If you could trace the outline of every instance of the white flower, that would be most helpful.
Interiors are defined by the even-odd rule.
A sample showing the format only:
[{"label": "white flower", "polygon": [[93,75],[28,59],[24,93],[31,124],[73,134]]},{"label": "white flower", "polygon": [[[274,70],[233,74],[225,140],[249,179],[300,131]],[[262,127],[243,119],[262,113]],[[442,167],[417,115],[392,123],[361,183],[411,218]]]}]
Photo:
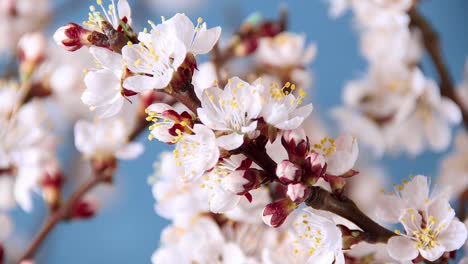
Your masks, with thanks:
[{"label": "white flower", "polygon": [[154,103],[148,107],[145,111],[148,115],[147,121],[152,121],[154,124],[150,126],[151,134],[149,137],[150,141],[153,137],[161,141],[170,144],[176,143],[180,138],[180,133],[190,133],[191,131],[190,125],[192,124],[193,119],[192,115],[188,111],[183,111],[180,115],[172,106],[162,103]]},{"label": "white flower", "polygon": [[222,131],[226,134],[217,139],[219,146],[227,150],[232,150],[239,147],[243,144],[244,134],[253,138],[257,123],[254,119],[258,118],[262,107],[260,89],[256,84],[252,85],[236,77],[229,80],[224,90],[216,87],[209,88],[205,89],[200,98],[201,104],[201,108],[197,109],[198,116],[204,124],[214,130]]},{"label": "white flower", "polygon": [[155,177],[150,179],[156,181],[152,187],[153,195],[156,201],[155,208],[156,213],[165,218],[172,220],[176,226],[183,227],[188,226],[193,217],[200,213],[207,212],[209,211],[206,194],[200,191],[199,184],[200,180],[193,182],[185,182],[181,180],[181,176],[184,175],[184,168],[176,165],[176,161],[173,154],[168,152],[161,153],[160,161],[155,164]]},{"label": "white flower", "polygon": [[193,134],[181,134],[181,138],[178,142],[174,154],[178,165],[184,167],[185,173],[182,177],[184,181],[197,179],[199,177],[207,171],[215,166],[219,158],[219,150],[217,145],[215,135],[211,129],[201,124],[195,124],[193,128]]},{"label": "white flower", "polygon": [[391,194],[381,194],[377,202],[377,215],[382,221],[397,223],[400,217],[404,213],[406,208],[414,208],[418,211],[426,211],[428,206],[432,201],[441,197],[446,197],[446,192],[443,190],[436,192],[430,192],[427,176],[418,175],[413,177],[411,175],[411,181],[404,180],[402,185],[395,185],[395,193]]},{"label": "white flower", "polygon": [[101,68],[96,71],[92,71],[87,73],[84,79],[87,88],[83,93],[81,99],[83,103],[89,106],[92,111],[96,111],[97,115],[102,118],[105,118],[113,116],[119,112],[123,106],[124,100],[122,94],[121,77],[123,73],[122,56],[107,49],[98,47],[92,47],[89,49]]},{"label": "white flower", "polygon": [[209,218],[203,217],[194,220],[191,226],[185,228],[174,226],[170,226],[163,231],[161,237],[161,247],[152,255],[152,262],[156,264],[163,263],[179,263],[183,264],[198,263],[205,263],[214,264],[219,263],[219,258],[222,254],[225,241],[220,229],[216,223]]},{"label": "white flower", "polygon": [[419,254],[426,259],[430,261],[434,261],[441,257],[444,252],[450,252],[458,249],[462,247],[467,237],[467,231],[464,224],[454,217],[456,213],[451,208],[447,200],[443,198],[433,200],[428,206],[426,210],[420,211],[414,208],[409,208],[400,216],[399,221],[405,227],[406,235],[391,237],[388,242],[388,252],[392,258],[403,261],[415,259]]},{"label": "white flower", "polygon": [[449,186],[451,193],[451,198],[456,199],[461,193],[467,189],[468,185],[468,133],[464,131],[459,131],[455,139],[455,150],[444,158],[441,163],[440,172],[440,176],[438,180],[445,186]]},{"label": "white flower", "polygon": [[17,108],[20,103],[21,98],[22,99],[24,94],[24,90],[20,89],[18,83],[11,81],[0,81],[0,116],[5,117],[15,110],[16,106]]},{"label": "white flower", "polygon": [[[382,263],[391,264],[396,264],[393,259],[389,255],[387,249],[387,245],[382,243],[376,244],[372,244],[365,242],[361,242],[353,246],[352,246],[350,250],[346,251],[346,255],[354,258],[360,261],[366,261],[370,259],[371,262],[368,264],[378,264]],[[402,264],[404,262],[399,262]]]},{"label": "white flower", "polygon": [[313,110],[312,104],[308,104],[301,107],[297,107],[302,104],[302,101],[306,94],[302,89],[299,89],[297,98],[292,92],[295,90],[295,85],[288,82],[284,87],[280,87],[277,82],[269,82],[263,83],[263,79],[258,79],[253,85],[261,87],[262,104],[263,104],[261,115],[266,123],[282,130],[290,130],[295,129],[300,126]]},{"label": "white flower", "polygon": [[303,212],[297,219],[293,225],[295,230],[290,234],[298,241],[294,245],[295,248],[293,254],[307,254],[309,255],[306,263],[329,263],[344,264],[344,256],[342,250],[342,243],[341,232],[337,227],[329,215],[323,212],[311,208],[303,209]]},{"label": "white flower", "polygon": [[97,1],[97,3],[101,10],[96,10],[95,6],[90,6],[89,20],[84,23],[90,30],[101,31],[103,30],[100,26],[102,20],[107,20],[117,30],[120,26],[124,31],[126,30],[123,26],[120,21],[121,21],[125,24],[132,25],[131,9],[129,4],[127,0],[119,0],[116,6],[115,1],[111,0],[111,4],[109,5],[107,11],[101,0]]},{"label": "white flower", "polygon": [[327,166],[326,173],[332,175],[339,176],[347,172],[352,169],[358,157],[359,152],[358,148],[357,139],[353,136],[346,134],[341,135],[335,140],[331,138],[325,137],[318,143],[314,144],[312,148],[314,151],[325,157],[326,162]]},{"label": "white flower", "polygon": [[194,87],[195,92],[198,98],[202,98],[202,92],[206,89],[215,86],[217,86],[217,79],[215,67],[213,63],[211,62],[205,62],[198,66],[197,65],[198,70],[194,72],[192,79],[192,83]]},{"label": "white flower", "polygon": [[[213,28],[208,30],[206,28],[206,22],[195,27],[188,17],[182,14],[176,14],[175,16],[156,26],[152,24],[153,29],[151,33],[147,33],[143,32],[139,34],[139,39],[143,45],[128,45],[123,48],[122,53],[128,67],[132,71],[142,75],[131,76],[125,80],[124,85],[128,89],[139,92],[151,89],[161,89],[166,87],[172,79],[173,74],[184,61],[188,53],[195,55],[201,54],[205,54],[211,50],[219,38],[221,31],[220,27]],[[151,75],[146,77],[145,73]]]},{"label": "white flower", "polygon": [[250,203],[246,198],[241,198],[238,204],[232,209],[224,213],[227,217],[235,221],[240,222],[251,224],[262,224],[262,213],[263,209],[267,204],[271,202],[269,191],[267,188],[259,188],[249,192],[252,196],[252,200]]},{"label": "white flower", "polygon": [[129,128],[123,119],[119,118],[114,119],[98,120],[95,122],[91,122],[84,120],[79,120],[75,125],[74,131],[75,137],[75,147],[88,158],[111,158],[115,157],[119,159],[134,159],[140,155],[143,151],[143,146],[139,143],[129,143],[128,140]]},{"label": "white flower", "polygon": [[219,39],[221,33],[221,29],[222,28],[218,27],[207,29],[206,23],[202,23],[203,21],[200,17],[197,21],[198,23],[196,28],[187,16],[183,14],[178,13],[171,18],[163,22],[163,25],[168,25],[172,31],[176,34],[179,39],[183,41],[187,51],[195,55],[204,54],[208,53],[213,47]]},{"label": "white flower", "polygon": [[[39,191],[39,179],[48,163],[55,160],[54,148],[55,144],[55,138],[46,130],[46,126],[49,121],[44,106],[38,101],[34,100],[24,105],[16,112],[12,115],[3,116],[0,112],[0,177],[14,177],[14,183],[9,180],[2,180],[2,188],[15,184],[12,189],[15,200],[21,207],[28,212],[32,210],[32,193]],[[11,192],[2,193],[2,201],[7,207],[11,207]]]},{"label": "white flower", "polygon": [[316,55],[317,51],[316,45],[312,44],[305,48],[305,35],[296,34],[287,32],[283,32],[272,38],[260,38],[259,44],[256,55],[257,62],[261,64],[265,64],[276,67],[282,68],[297,67],[302,68],[312,61]]}]

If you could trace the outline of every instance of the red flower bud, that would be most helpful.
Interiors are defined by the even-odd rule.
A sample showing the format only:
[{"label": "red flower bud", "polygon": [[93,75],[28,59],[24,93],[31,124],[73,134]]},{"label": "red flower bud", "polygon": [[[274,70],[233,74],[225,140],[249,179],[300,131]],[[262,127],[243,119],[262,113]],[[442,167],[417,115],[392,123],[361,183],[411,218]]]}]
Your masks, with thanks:
[{"label": "red flower bud", "polygon": [[289,184],[287,188],[287,195],[290,200],[298,204],[303,202],[308,196],[310,192],[310,191],[306,185],[302,183],[299,183],[295,184]]},{"label": "red flower bud", "polygon": [[272,227],[279,227],[287,219],[288,215],[292,213],[298,206],[297,204],[293,202],[288,199],[283,199],[269,204],[264,208],[263,213],[263,219],[264,223]]},{"label": "red flower bud", "polygon": [[302,164],[302,163],[310,148],[308,138],[307,138],[303,129],[298,129],[294,130],[284,131],[281,141],[283,146],[286,150],[288,154],[289,160],[298,164]]},{"label": "red flower bud", "polygon": [[75,219],[87,219],[93,217],[96,213],[99,208],[99,205],[97,201],[93,199],[85,199],[87,200],[82,200],[78,202],[73,211],[71,217]]},{"label": "red flower bud", "polygon": [[297,182],[301,179],[302,171],[301,167],[293,163],[288,160],[284,160],[276,166],[276,174],[280,181],[286,184]]},{"label": "red flower bud", "polygon": [[58,45],[69,51],[74,51],[80,49],[84,45],[88,45],[92,44],[88,41],[88,37],[93,33],[74,23],[71,23],[59,28],[54,34],[53,38]]},{"label": "red flower bud", "polygon": [[321,155],[315,152],[311,152],[306,158],[304,166],[304,182],[308,184],[310,186],[314,184],[319,178],[323,176],[326,170],[326,165],[325,158]]}]

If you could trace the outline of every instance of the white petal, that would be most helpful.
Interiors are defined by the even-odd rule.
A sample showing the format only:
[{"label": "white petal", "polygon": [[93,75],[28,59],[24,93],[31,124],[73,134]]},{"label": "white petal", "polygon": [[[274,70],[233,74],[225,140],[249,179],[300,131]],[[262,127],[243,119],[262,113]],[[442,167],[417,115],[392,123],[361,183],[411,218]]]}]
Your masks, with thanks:
[{"label": "white petal", "polygon": [[111,51],[105,48],[97,47],[90,47],[89,50],[92,55],[96,58],[104,68],[108,68],[116,73],[118,73],[122,71],[122,56],[119,54]]},{"label": "white petal", "polygon": [[414,259],[419,255],[418,251],[416,247],[416,242],[415,242],[408,238],[400,236],[394,236],[389,239],[387,248],[389,254],[393,259],[405,261],[409,261]]},{"label": "white petal", "polygon": [[115,154],[118,159],[130,160],[136,158],[143,153],[144,149],[144,146],[140,143],[129,143],[122,148],[118,150]]},{"label": "white petal", "polygon": [[190,50],[194,55],[201,54],[205,54],[209,52],[211,50],[218,40],[220,36],[221,32],[221,27],[216,27],[208,30],[202,31],[198,33],[197,34],[193,42],[192,46]]},{"label": "white petal", "polygon": [[443,151],[449,146],[451,137],[451,131],[446,120],[439,119],[433,118],[433,119],[425,123],[425,131],[427,136],[427,140],[432,149],[436,151]]},{"label": "white petal", "polygon": [[451,251],[456,250],[462,247],[465,242],[467,238],[467,230],[465,225],[457,219],[456,219],[451,222],[449,226],[439,234],[438,239],[439,243],[445,248],[445,251]]},{"label": "white petal", "polygon": [[422,257],[430,261],[434,261],[440,258],[445,251],[446,251],[444,247],[436,245],[432,248],[424,249],[425,250],[420,249],[419,251]]},{"label": "white petal", "polygon": [[462,117],[460,109],[453,101],[444,97],[442,97],[441,102],[439,109],[444,116],[453,124],[457,124],[461,121]]},{"label": "white petal", "polygon": [[359,151],[356,138],[350,135],[340,135],[336,140],[336,151],[330,155],[327,159],[327,173],[334,175],[341,175],[352,169],[357,159]]},{"label": "white petal", "polygon": [[141,75],[135,75],[137,76],[133,76],[126,78],[123,84],[124,88],[125,88],[139,93],[144,92],[152,89],[163,88],[166,86],[161,87],[157,87],[157,82],[156,77],[152,77]]},{"label": "white petal", "polygon": [[127,23],[131,25],[132,24],[131,13],[131,9],[129,4],[127,0],[119,0],[117,5],[118,7],[118,13],[120,17],[119,17],[120,19],[124,17],[126,17],[128,22]]},{"label": "white petal", "polygon": [[0,241],[5,241],[8,236],[10,235],[14,225],[13,224],[11,220],[8,216],[8,215],[0,213]]},{"label": "white petal", "polygon": [[422,210],[426,208],[426,200],[429,196],[429,188],[428,184],[427,177],[422,175],[416,175],[409,183],[405,184],[403,190],[401,190],[401,195],[403,199],[407,200],[410,206],[415,207],[419,210]]},{"label": "white petal", "polygon": [[233,150],[239,147],[243,144],[244,139],[244,135],[233,132],[233,133],[226,135],[218,137],[216,140],[218,146],[226,150]]}]

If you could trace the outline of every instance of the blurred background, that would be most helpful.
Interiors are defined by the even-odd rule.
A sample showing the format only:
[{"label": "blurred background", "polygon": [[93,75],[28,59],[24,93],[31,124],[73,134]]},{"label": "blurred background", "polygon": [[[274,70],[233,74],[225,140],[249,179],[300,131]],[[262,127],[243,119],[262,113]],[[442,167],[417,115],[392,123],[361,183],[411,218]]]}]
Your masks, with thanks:
[{"label": "blurred background", "polygon": [[[103,199],[102,208],[94,218],[90,220],[59,224],[39,250],[37,262],[50,264],[67,263],[149,263],[153,251],[158,247],[160,232],[169,222],[156,215],[153,208],[154,201],[148,179],[153,172],[153,163],[158,160],[161,151],[170,149],[167,145],[154,141],[149,142],[144,134],[138,139],[146,144],[145,154],[135,161],[124,161],[119,164],[119,169],[112,186],[101,186],[96,190]],[[176,12],[185,13],[194,20],[200,16],[211,26],[221,25],[226,36],[232,33],[246,17],[255,12],[259,12],[266,18],[277,18],[280,7],[287,6],[289,13],[289,31],[307,34],[307,43],[316,43],[318,47],[318,56],[310,66],[313,72],[315,80],[311,96],[315,109],[332,129],[334,125],[327,113],[329,109],[341,103],[341,90],[345,82],[355,78],[366,70],[365,62],[359,54],[358,40],[350,14],[338,19],[331,19],[328,15],[328,6],[325,0],[297,0],[293,1],[259,0],[253,1],[203,0],[130,0],[134,25],[137,31],[145,27],[148,19],[159,21],[161,16],[171,17]],[[440,34],[444,55],[453,78],[458,83],[463,78],[464,64],[468,54],[468,0],[421,0],[420,9]],[[415,158],[403,154],[394,157],[386,156],[381,160],[377,161],[390,177],[390,182],[397,182],[411,174],[423,174],[437,178],[439,162],[444,154],[427,152]],[[27,214],[19,209],[12,211],[15,227],[14,235],[9,241],[20,254],[43,223],[47,209],[38,197],[35,202],[33,214]],[[50,37],[59,26],[69,22],[80,23],[87,18],[88,8],[94,1],[58,0],[52,2],[54,12],[47,30]],[[77,169],[70,160],[78,156],[73,144],[72,130],[63,133],[63,144],[60,149],[61,156],[65,172]],[[426,74],[436,79],[433,67],[426,59],[422,67]],[[71,192],[76,185],[71,181],[65,184],[65,192]]]}]

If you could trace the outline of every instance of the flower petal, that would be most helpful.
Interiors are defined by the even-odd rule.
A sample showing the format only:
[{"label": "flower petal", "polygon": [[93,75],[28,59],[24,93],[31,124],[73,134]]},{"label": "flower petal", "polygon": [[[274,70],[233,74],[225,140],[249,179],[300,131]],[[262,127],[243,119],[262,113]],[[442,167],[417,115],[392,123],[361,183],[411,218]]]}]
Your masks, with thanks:
[{"label": "flower petal", "polygon": [[404,261],[409,261],[414,259],[419,255],[418,251],[416,247],[416,242],[415,242],[408,238],[400,236],[394,236],[389,239],[387,248],[388,250],[389,255],[394,259]]},{"label": "flower petal", "polygon": [[222,148],[228,150],[233,150],[239,147],[243,144],[244,140],[244,135],[233,132],[233,133],[227,135],[221,136],[216,139],[217,145]]},{"label": "flower petal", "polygon": [[197,33],[190,50],[194,55],[201,54],[205,54],[209,52],[211,50],[218,40],[220,36],[221,32],[221,27],[216,27],[208,30],[201,31]]}]

